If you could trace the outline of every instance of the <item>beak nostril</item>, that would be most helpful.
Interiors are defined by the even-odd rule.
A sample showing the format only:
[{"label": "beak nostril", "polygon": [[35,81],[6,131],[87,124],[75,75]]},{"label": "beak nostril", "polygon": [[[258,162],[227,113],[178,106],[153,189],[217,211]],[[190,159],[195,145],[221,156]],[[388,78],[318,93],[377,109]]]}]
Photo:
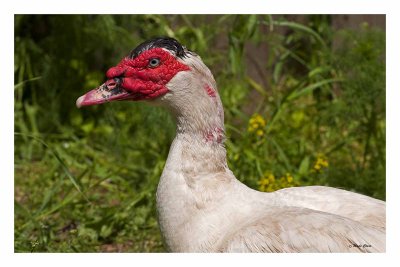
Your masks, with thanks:
[{"label": "beak nostril", "polygon": [[106,85],[107,90],[111,90],[117,87],[118,87],[121,82],[121,79],[119,78],[115,78],[112,80],[107,81],[105,85]]},{"label": "beak nostril", "polygon": [[106,90],[110,90],[114,89],[117,85],[118,84],[113,81],[112,81],[106,84]]}]

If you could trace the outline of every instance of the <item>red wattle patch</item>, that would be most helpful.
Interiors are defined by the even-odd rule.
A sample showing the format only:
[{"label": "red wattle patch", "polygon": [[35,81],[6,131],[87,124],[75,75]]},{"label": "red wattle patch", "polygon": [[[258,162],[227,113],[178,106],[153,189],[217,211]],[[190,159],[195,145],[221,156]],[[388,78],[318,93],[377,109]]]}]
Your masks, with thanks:
[{"label": "red wattle patch", "polygon": [[215,91],[212,87],[207,84],[205,87],[205,89],[207,93],[210,97],[216,97],[216,95]]},{"label": "red wattle patch", "polygon": [[204,133],[204,137],[207,142],[215,142],[220,143],[223,141],[224,137],[224,130],[219,127],[216,127],[216,128],[209,130]]},{"label": "red wattle patch", "polygon": [[[140,99],[153,99],[168,92],[166,85],[178,72],[191,70],[188,66],[178,61],[173,55],[161,48],[153,48],[155,49],[148,50],[142,53],[137,57],[133,59],[125,58],[116,66],[109,69],[106,74],[108,79],[112,79],[118,77],[122,79],[121,87],[127,91],[138,94]],[[152,68],[149,64],[149,61],[155,57],[161,61],[158,66]]]}]

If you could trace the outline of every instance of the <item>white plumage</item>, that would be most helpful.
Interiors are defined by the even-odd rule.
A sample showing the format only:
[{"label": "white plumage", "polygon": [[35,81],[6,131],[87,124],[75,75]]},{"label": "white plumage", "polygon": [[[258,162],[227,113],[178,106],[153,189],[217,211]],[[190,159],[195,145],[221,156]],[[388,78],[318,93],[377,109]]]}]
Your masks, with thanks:
[{"label": "white plumage", "polygon": [[[318,186],[283,189],[272,193],[263,193],[250,189],[238,181],[227,167],[222,147],[215,146],[211,149],[203,144],[191,141],[189,136],[178,134],[172,145],[168,159],[157,190],[157,205],[161,230],[170,250],[178,252],[381,252],[385,250],[385,203],[359,194],[333,188]],[[221,158],[215,157],[215,154],[220,154]]]},{"label": "white plumage", "polygon": [[[160,46],[167,44],[164,50],[172,54],[175,60],[190,68],[178,72],[165,85],[168,92],[149,101],[166,107],[176,119],[177,132],[157,189],[157,207],[161,231],[169,250],[175,252],[385,252],[385,202],[352,192],[320,186],[289,188],[270,193],[259,192],[249,188],[237,180],[228,167],[224,145],[224,122],[223,109],[213,76],[197,54],[186,50],[185,56],[177,56],[171,47],[177,50],[176,40],[159,39],[155,41]],[[128,90],[118,86],[123,77],[109,81],[97,89],[78,99],[77,106],[90,105],[121,98],[133,99],[150,91],[141,91],[133,86]],[[139,46],[132,54],[137,57],[143,50],[151,50],[155,42],[151,41]],[[133,79],[143,79],[150,76],[141,74],[132,74]],[[119,65],[112,73],[125,73],[122,69],[126,65]],[[129,70],[136,63],[126,63]],[[143,68],[137,71],[143,74]]]},{"label": "white plumage", "polygon": [[320,186],[289,188],[270,193],[259,192],[249,188],[238,181],[228,167],[226,160],[226,152],[223,144],[218,142],[220,132],[214,131],[214,137],[211,141],[204,138],[204,129],[223,129],[223,116],[218,112],[222,107],[219,97],[211,98],[204,89],[204,84],[209,84],[216,88],[216,84],[211,73],[198,56],[193,55],[181,60],[192,68],[192,72],[179,72],[167,85],[171,92],[156,101],[169,108],[177,120],[177,135],[171,146],[167,162],[160,180],[157,192],[157,203],[160,227],[170,251],[183,252],[385,252],[385,202],[362,195],[342,190]]}]

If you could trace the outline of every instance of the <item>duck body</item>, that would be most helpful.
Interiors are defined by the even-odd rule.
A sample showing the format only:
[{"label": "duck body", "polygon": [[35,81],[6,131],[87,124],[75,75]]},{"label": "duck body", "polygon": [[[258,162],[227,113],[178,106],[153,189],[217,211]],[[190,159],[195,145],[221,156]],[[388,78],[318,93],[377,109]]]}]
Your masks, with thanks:
[{"label": "duck body", "polygon": [[[157,192],[157,205],[160,227],[169,250],[176,252],[377,252],[385,250],[385,202],[366,196],[330,187],[316,186],[289,188],[270,193],[259,192],[249,188],[240,182],[223,162],[219,162],[220,166],[208,163],[212,157],[209,153],[210,149],[202,144],[195,149],[188,149],[195,144],[183,136],[178,135],[173,142],[165,168],[161,177]],[[195,168],[203,170],[211,169],[213,174],[206,172],[199,174]]]},{"label": "duck body", "polygon": [[144,100],[164,107],[170,111],[177,124],[176,136],[171,146],[168,158],[157,189],[157,208],[160,229],[169,251],[176,252],[385,252],[385,202],[352,192],[323,186],[316,186],[289,188],[270,193],[258,192],[239,182],[229,168],[226,159],[224,121],[223,107],[218,94],[216,83],[210,71],[195,53],[188,50],[173,38],[156,38],[139,45],[129,56],[107,72],[108,81],[78,99],[77,106],[93,105],[115,100]]}]

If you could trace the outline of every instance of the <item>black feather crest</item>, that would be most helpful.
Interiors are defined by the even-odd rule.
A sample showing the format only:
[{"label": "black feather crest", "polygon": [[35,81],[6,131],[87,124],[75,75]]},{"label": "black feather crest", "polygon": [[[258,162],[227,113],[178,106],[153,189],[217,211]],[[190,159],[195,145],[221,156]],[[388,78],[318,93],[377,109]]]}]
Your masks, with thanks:
[{"label": "black feather crest", "polygon": [[130,52],[128,58],[133,59],[140,55],[141,53],[150,49],[157,48],[164,48],[174,53],[176,57],[182,58],[187,57],[187,54],[191,54],[192,53],[183,46],[175,39],[170,37],[157,37],[152,39],[151,39],[144,42],[139,45],[134,49]]}]

